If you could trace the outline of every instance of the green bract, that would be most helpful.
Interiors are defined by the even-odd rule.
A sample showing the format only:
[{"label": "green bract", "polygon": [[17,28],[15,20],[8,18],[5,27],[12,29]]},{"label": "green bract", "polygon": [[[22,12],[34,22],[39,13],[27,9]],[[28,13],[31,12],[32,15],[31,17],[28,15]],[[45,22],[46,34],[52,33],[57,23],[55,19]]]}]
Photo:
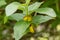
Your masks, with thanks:
[{"label": "green bract", "polygon": [[[39,8],[42,4],[44,2],[36,2],[33,4],[29,5],[29,4],[31,0],[26,0],[26,3],[22,4],[17,2],[13,2],[10,4],[6,6],[5,11],[6,15],[4,19],[4,23],[5,23],[9,20],[7,19],[12,20],[16,20],[17,22],[14,27],[13,30],[14,28],[14,36],[15,40],[19,40],[23,35],[25,35],[26,32],[27,34],[27,29],[29,28],[30,24],[34,24],[39,25],[39,24],[47,21],[55,18],[56,16],[56,15],[55,11],[51,8]],[[25,16],[30,16],[31,15],[32,16],[32,21],[31,22],[25,21],[23,20]],[[16,13],[17,10],[20,10],[24,12],[22,13]],[[43,15],[35,15],[36,14],[38,13],[39,14],[45,14]],[[34,14],[33,13],[34,11],[36,13]],[[33,16],[30,14],[32,14],[35,16]],[[13,13],[14,13],[14,14],[13,15]]]}]

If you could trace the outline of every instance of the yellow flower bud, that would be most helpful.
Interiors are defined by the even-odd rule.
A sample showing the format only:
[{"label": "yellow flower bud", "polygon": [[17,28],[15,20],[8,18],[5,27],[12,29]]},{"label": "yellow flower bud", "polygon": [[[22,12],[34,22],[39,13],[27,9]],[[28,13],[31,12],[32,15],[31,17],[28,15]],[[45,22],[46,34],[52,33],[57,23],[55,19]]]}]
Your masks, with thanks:
[{"label": "yellow flower bud", "polygon": [[30,16],[25,16],[24,19],[24,21],[32,21],[32,17]]},{"label": "yellow flower bud", "polygon": [[24,21],[27,21],[28,19],[28,17],[26,15],[24,18]]},{"label": "yellow flower bud", "polygon": [[32,21],[32,18],[30,17],[28,17],[28,21]]},{"label": "yellow flower bud", "polygon": [[34,33],[33,25],[31,25],[30,28],[29,28],[31,33]]}]

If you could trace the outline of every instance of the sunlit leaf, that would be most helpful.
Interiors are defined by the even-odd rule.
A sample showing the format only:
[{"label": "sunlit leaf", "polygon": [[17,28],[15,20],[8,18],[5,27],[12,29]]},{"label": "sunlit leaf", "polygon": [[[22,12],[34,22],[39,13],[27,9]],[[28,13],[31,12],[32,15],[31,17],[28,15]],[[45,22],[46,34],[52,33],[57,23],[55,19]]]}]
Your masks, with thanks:
[{"label": "sunlit leaf", "polygon": [[20,3],[16,2],[14,2],[6,6],[5,10],[6,14],[6,16],[10,16],[11,15],[16,11],[17,11],[18,8]]},{"label": "sunlit leaf", "polygon": [[36,10],[36,12],[41,14],[45,14],[52,17],[56,17],[56,15],[55,11],[51,8],[40,8]]},{"label": "sunlit leaf", "polygon": [[10,16],[9,17],[10,20],[16,20],[17,21],[22,20],[25,15],[21,13],[17,13],[13,14]]},{"label": "sunlit leaf", "polygon": [[37,24],[43,23],[48,21],[52,19],[53,19],[53,18],[49,16],[45,16],[37,15],[38,16],[34,16],[33,19],[32,23]]},{"label": "sunlit leaf", "polygon": [[21,21],[20,21],[16,23],[14,27],[14,36],[15,40],[19,40],[24,34],[24,33],[29,26],[31,24],[29,22]]},{"label": "sunlit leaf", "polygon": [[28,11],[31,13],[33,12],[40,7],[40,5],[44,2],[36,2],[28,7]]}]

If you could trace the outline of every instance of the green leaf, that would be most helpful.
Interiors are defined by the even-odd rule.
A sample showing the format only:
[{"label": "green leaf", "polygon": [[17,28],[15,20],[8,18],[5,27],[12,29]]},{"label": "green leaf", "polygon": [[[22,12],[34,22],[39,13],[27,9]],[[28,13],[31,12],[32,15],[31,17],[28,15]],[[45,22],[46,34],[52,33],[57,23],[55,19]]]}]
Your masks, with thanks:
[{"label": "green leaf", "polygon": [[31,0],[26,0],[26,4],[29,4]]},{"label": "green leaf", "polygon": [[24,9],[25,11],[25,4],[20,4],[18,8],[18,9],[23,11]]},{"label": "green leaf", "polygon": [[31,13],[33,12],[40,7],[40,5],[44,2],[36,2],[28,7],[28,11]]},{"label": "green leaf", "polygon": [[19,40],[24,34],[25,30],[26,31],[30,24],[29,22],[21,21],[20,21],[16,23],[14,27],[14,36],[15,40]]},{"label": "green leaf", "polygon": [[56,15],[55,11],[51,8],[40,8],[36,10],[36,12],[41,14],[45,14],[52,17],[56,17]]},{"label": "green leaf", "polygon": [[[48,7],[52,5],[54,5],[55,1],[56,0],[46,0],[42,6],[43,7]],[[53,1],[54,1],[54,2],[53,3]]]},{"label": "green leaf", "polygon": [[0,0],[0,7],[7,4],[5,1],[6,0]]},{"label": "green leaf", "polygon": [[6,16],[9,16],[13,14],[18,8],[20,4],[21,3],[15,2],[12,3],[6,6],[5,10],[6,14]]},{"label": "green leaf", "polygon": [[59,23],[60,25],[60,18],[55,19],[51,24],[51,28],[53,29],[56,28]]},{"label": "green leaf", "polygon": [[6,15],[4,18],[4,24],[8,21],[8,17]]},{"label": "green leaf", "polygon": [[17,21],[22,20],[25,15],[21,13],[17,13],[13,14],[10,16],[9,17],[10,20],[16,20]]},{"label": "green leaf", "polygon": [[53,19],[53,18],[49,16],[45,16],[37,15],[38,16],[34,16],[32,22],[33,23],[38,25],[38,24],[46,22],[52,19]]}]

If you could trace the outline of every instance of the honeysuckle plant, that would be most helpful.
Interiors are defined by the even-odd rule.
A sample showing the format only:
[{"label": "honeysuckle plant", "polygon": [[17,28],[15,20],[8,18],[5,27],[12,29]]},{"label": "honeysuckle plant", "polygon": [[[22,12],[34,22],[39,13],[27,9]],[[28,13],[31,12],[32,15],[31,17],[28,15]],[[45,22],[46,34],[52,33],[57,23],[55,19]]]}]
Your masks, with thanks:
[{"label": "honeysuckle plant", "polygon": [[[29,32],[34,33],[35,31],[34,32],[34,27],[39,25],[40,24],[55,18],[56,16],[56,14],[52,8],[46,8],[48,7],[44,8],[40,8],[40,6],[45,2],[36,2],[30,5],[30,1],[32,0],[24,0],[27,2],[23,4],[22,4],[18,2],[13,2],[6,6],[5,10],[6,16],[4,18],[4,23],[5,23],[9,20],[16,20],[17,21],[15,25],[14,26],[13,31],[14,29],[14,35],[12,36],[16,39],[14,40],[18,40],[22,38],[21,37]],[[17,9],[18,10],[22,11],[22,13],[16,13]],[[33,15],[32,16],[32,14],[33,14]],[[37,15],[38,14],[40,15]],[[41,16],[41,14],[42,14],[42,15]]]}]

